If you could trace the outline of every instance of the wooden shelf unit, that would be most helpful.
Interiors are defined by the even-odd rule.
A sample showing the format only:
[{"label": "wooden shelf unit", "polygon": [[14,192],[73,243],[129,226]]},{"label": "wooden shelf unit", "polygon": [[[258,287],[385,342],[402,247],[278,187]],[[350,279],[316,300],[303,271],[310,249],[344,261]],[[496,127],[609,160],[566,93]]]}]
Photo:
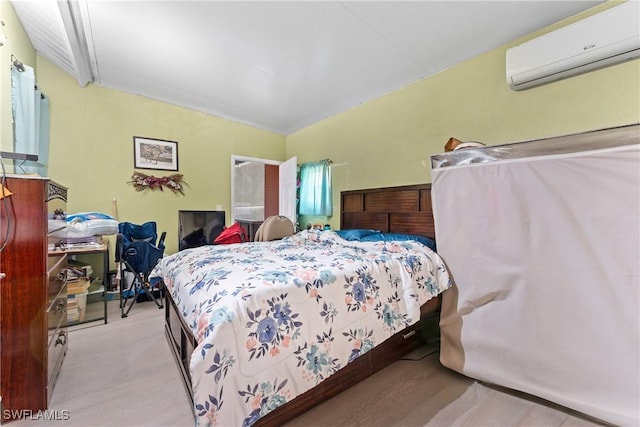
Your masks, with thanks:
[{"label": "wooden shelf unit", "polygon": [[5,186],[14,194],[0,201],[0,241],[7,243],[0,255],[0,269],[5,275],[0,282],[0,393],[2,397],[1,422],[10,421],[47,408],[68,347],[66,324],[66,278],[67,254],[48,255],[47,248],[48,222],[54,211],[62,212],[66,209],[67,189],[43,177],[11,175],[6,178]]}]

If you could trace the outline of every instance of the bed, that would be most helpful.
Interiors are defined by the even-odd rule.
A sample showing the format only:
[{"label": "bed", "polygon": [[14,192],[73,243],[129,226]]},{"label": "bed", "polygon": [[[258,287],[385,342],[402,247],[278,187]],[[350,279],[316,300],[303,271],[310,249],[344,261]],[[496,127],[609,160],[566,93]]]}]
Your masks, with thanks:
[{"label": "bed", "polygon": [[[175,356],[193,407],[196,425],[280,425],[374,373],[421,344],[420,319],[439,310],[439,295],[451,285],[444,263],[436,253],[414,240],[383,240],[371,242],[347,240],[334,231],[306,230],[280,241],[204,247],[186,250],[162,259],[153,274],[162,278],[166,288],[166,336]],[[435,238],[429,184],[342,192],[341,197],[341,229],[374,230]]]}]

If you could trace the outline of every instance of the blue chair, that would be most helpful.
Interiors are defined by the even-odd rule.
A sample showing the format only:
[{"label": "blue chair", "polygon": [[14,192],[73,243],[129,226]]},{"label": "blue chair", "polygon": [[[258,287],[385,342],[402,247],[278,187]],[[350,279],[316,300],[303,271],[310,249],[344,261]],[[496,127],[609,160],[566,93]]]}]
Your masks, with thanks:
[{"label": "blue chair", "polygon": [[[159,281],[151,283],[149,279],[149,275],[165,252],[164,240],[167,232],[162,233],[160,238],[157,242],[157,230],[156,223],[152,221],[140,225],[124,222],[118,223],[118,233],[116,243],[116,261],[120,266],[120,299],[121,317],[126,317],[135,303],[144,298],[153,301],[159,309],[163,309],[162,300],[162,290]],[[160,292],[159,298],[154,297],[154,287]],[[127,281],[127,276],[133,278]]]}]

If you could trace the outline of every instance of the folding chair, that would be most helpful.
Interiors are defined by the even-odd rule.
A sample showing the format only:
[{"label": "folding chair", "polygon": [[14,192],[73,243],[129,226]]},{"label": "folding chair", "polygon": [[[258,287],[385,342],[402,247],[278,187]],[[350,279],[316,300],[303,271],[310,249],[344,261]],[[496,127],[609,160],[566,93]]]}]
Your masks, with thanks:
[{"label": "folding chair", "polygon": [[278,215],[276,216],[271,216],[265,219],[256,232],[254,240],[257,242],[260,241],[267,241],[278,240],[294,234],[294,226],[292,222],[288,217]]},{"label": "folding chair", "polygon": [[[157,234],[155,222],[151,221],[140,225],[124,222],[118,224],[119,231],[116,242],[116,262],[119,263],[121,281],[120,292],[120,299],[121,317],[126,317],[133,306],[140,298],[145,296],[156,304],[159,309],[163,309],[162,300],[162,290],[158,283],[150,283],[149,274],[163,255],[165,247],[164,242],[166,232],[162,233],[156,245]],[[153,293],[154,287],[158,287],[160,294],[157,300]],[[126,277],[132,277],[130,281]]]}]

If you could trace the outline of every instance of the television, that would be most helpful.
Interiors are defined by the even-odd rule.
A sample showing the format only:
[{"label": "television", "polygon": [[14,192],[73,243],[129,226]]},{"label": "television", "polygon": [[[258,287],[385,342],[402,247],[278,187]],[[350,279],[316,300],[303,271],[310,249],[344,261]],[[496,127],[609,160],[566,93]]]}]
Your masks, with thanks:
[{"label": "television", "polygon": [[183,210],[179,210],[179,250],[214,244],[214,240],[223,230],[225,226],[225,211],[219,211]]}]

